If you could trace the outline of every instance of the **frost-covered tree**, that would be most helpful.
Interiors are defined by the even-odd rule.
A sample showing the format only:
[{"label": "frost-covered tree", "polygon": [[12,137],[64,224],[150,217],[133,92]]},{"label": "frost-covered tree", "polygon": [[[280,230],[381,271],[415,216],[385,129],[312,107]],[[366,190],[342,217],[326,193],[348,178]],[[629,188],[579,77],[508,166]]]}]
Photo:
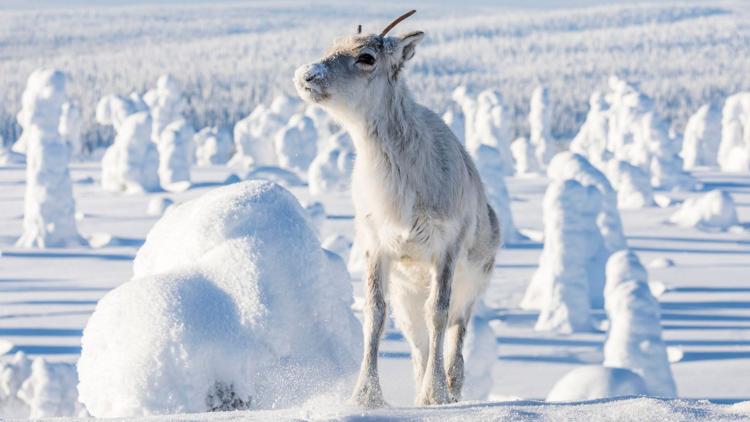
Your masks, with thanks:
[{"label": "frost-covered tree", "polygon": [[728,97],[725,102],[722,112],[721,140],[718,152],[717,161],[723,171],[732,172],[745,172],[750,171],[750,92],[742,92]]},{"label": "frost-covered tree", "polygon": [[500,225],[501,238],[504,243],[515,243],[526,239],[518,230],[514,224],[510,205],[511,201],[504,179],[504,169],[501,154],[494,147],[484,144],[480,144],[471,154],[484,184],[489,203],[495,211]]},{"label": "frost-covered tree", "polygon": [[155,145],[150,139],[152,128],[150,115],[146,112],[138,112],[128,116],[121,122],[117,123],[117,134],[113,143],[106,151],[102,159],[102,173],[101,182],[104,189],[115,192],[127,192],[132,193],[157,191],[160,187],[158,171],[159,163],[159,156]]},{"label": "frost-covered tree", "polygon": [[156,143],[160,142],[162,133],[171,123],[183,118],[183,111],[185,103],[180,82],[173,75],[168,74],[160,76],[157,82],[156,88],[149,91],[144,95],[143,100],[149,107],[152,119],[152,141]]},{"label": "frost-covered tree", "polygon": [[180,119],[172,122],[160,132],[161,134],[157,145],[159,154],[159,166],[158,171],[160,183],[165,190],[176,192],[183,191],[189,188],[190,184],[190,167],[194,156],[194,152],[192,139],[194,134],[192,127],[184,120]]},{"label": "frost-covered tree", "polygon": [[460,142],[465,145],[466,143],[465,137],[466,127],[466,123],[464,114],[459,105],[455,102],[451,102],[450,106],[446,112],[442,116],[442,118]]},{"label": "frost-covered tree", "polygon": [[511,145],[511,150],[515,163],[516,175],[529,175],[541,173],[541,169],[537,161],[534,147],[526,137],[518,137]]},{"label": "frost-covered tree", "polygon": [[309,167],[307,177],[310,194],[314,196],[320,195],[326,193],[347,191],[349,189],[352,170],[353,168],[355,155],[353,143],[348,133],[344,131],[341,131],[336,134],[327,142],[328,146],[325,150],[320,151]]},{"label": "frost-covered tree", "polygon": [[63,105],[67,100],[66,89],[66,76],[62,71],[51,69],[41,69],[35,71],[29,76],[23,98],[24,132],[22,136],[25,143],[27,156],[25,206],[23,225],[23,233],[17,242],[18,247],[60,247],[81,244],[81,239],[77,230],[75,218],[75,205],[68,166],[70,150],[59,130],[60,119]]},{"label": "frost-covered tree", "polygon": [[543,200],[544,246],[537,270],[534,274],[521,304],[522,309],[540,309],[540,314],[534,329],[564,333],[591,330],[589,287],[587,270],[596,247],[602,243],[596,224],[596,217],[601,207],[601,195],[595,187],[585,187],[577,181],[570,179],[563,181],[553,180],[548,187]]},{"label": "frost-covered tree", "polygon": [[278,162],[275,150],[274,141],[275,133],[285,126],[286,120],[261,103],[254,109],[250,115],[236,123],[234,127],[234,140],[236,153],[229,164],[246,168],[255,167],[276,166]]},{"label": "frost-covered tree", "polygon": [[690,169],[700,166],[716,166],[719,147],[721,139],[721,110],[713,103],[709,103],[701,106],[696,113],[690,117],[685,128],[681,153],[683,164],[685,169]]},{"label": "frost-covered tree", "polygon": [[217,127],[207,127],[202,129],[194,135],[193,140],[195,145],[196,163],[200,166],[217,165],[226,164],[231,158],[234,152],[234,145],[228,132]]},{"label": "frost-covered tree", "polygon": [[[593,248],[586,270],[589,283],[589,291],[592,307],[598,309],[603,308],[604,269],[607,259],[611,253],[625,247],[626,241],[617,204],[617,197],[606,176],[594,167],[582,156],[569,152],[561,152],[555,156],[549,165],[547,173],[550,179],[560,181],[569,180],[575,180],[585,186],[590,186],[595,188],[600,192],[603,203],[594,220],[599,231],[600,237],[593,236],[588,245]],[[603,244],[595,243],[601,237]]]},{"label": "frost-covered tree", "polygon": [[59,124],[59,131],[65,142],[68,146],[72,157],[79,156],[82,152],[82,119],[80,109],[74,104],[70,102],[65,102],[62,107],[61,116]]},{"label": "frost-covered tree", "polygon": [[476,110],[473,121],[473,135],[471,143],[467,143],[467,149],[473,153],[482,145],[493,147],[499,155],[503,173],[509,176],[514,174],[514,166],[513,157],[510,149],[511,137],[509,124],[510,120],[501,94],[496,90],[485,90],[479,93],[476,102]]},{"label": "frost-covered tree", "polygon": [[304,104],[302,100],[297,97],[293,97],[282,94],[283,95],[278,95],[273,99],[269,108],[274,113],[279,116],[284,121],[289,121],[294,115],[304,111]]},{"label": "frost-covered tree", "polygon": [[492,391],[494,383],[492,370],[497,359],[497,339],[489,323],[491,319],[488,308],[482,300],[478,300],[468,326],[463,348],[465,380],[461,398],[468,400],[486,400]]},{"label": "frost-covered tree", "polygon": [[610,367],[626,368],[638,374],[645,380],[649,394],[662,397],[676,397],[676,390],[667,355],[666,346],[661,337],[660,311],[659,304],[652,294],[648,284],[648,274],[635,253],[627,250],[621,250],[612,255],[608,261],[606,271],[607,279],[605,291],[605,307],[610,323],[607,339],[604,348],[604,365]]},{"label": "frost-covered tree", "polygon": [[312,119],[302,114],[295,114],[289,120],[285,127],[277,132],[274,139],[275,151],[279,167],[302,176],[306,176],[309,166],[316,156],[317,150],[317,134],[314,123]]},{"label": "frost-covered tree", "polygon": [[475,134],[475,121],[477,109],[477,93],[472,86],[462,85],[457,87],[452,91],[451,96],[452,99],[460,108],[464,117],[464,136],[458,138],[463,140],[467,148],[470,149],[478,143]]},{"label": "frost-covered tree", "polygon": [[608,178],[617,194],[617,206],[621,209],[635,209],[653,206],[653,193],[648,174],[640,168],[622,160],[612,159],[607,163],[606,172]]},{"label": "frost-covered tree", "polygon": [[653,188],[668,190],[675,189],[692,189],[695,183],[694,179],[682,170],[683,164],[679,156],[680,142],[669,135],[666,123],[656,112],[653,100],[641,92],[637,85],[613,76],[609,80],[611,91],[606,98],[610,105],[609,120],[608,148],[616,159],[622,160],[639,167],[650,175],[650,182]]},{"label": "frost-covered tree", "polygon": [[606,163],[611,157],[611,152],[607,149],[609,128],[609,106],[601,93],[597,91],[592,94],[589,100],[589,111],[585,120],[579,131],[570,144],[570,151],[577,153],[585,157],[595,166],[601,170]]},{"label": "frost-covered tree", "polygon": [[317,133],[317,150],[320,151],[327,149],[328,145],[327,143],[331,136],[340,130],[337,124],[332,120],[330,116],[325,110],[325,109],[318,105],[309,105],[305,110],[304,115],[312,119]]},{"label": "frost-covered tree", "polygon": [[542,86],[537,86],[532,93],[530,103],[529,122],[530,134],[529,139],[535,150],[537,161],[542,168],[546,168],[552,158],[556,154],[557,145],[551,134],[551,114],[549,97],[547,88]]}]

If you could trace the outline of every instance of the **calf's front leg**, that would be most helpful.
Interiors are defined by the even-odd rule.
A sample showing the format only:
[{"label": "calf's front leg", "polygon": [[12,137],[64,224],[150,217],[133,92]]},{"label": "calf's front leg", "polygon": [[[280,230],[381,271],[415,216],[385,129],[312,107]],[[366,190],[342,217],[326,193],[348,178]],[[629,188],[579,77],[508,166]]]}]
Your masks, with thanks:
[{"label": "calf's front leg", "polygon": [[377,365],[379,343],[383,332],[386,313],[386,306],[384,288],[388,271],[386,258],[368,251],[367,256],[367,269],[365,291],[365,301],[363,312],[364,355],[362,360],[360,373],[352,396],[351,401],[362,407],[369,408],[381,407],[385,405],[379,380]]},{"label": "calf's front leg", "polygon": [[451,288],[455,265],[453,253],[446,253],[435,265],[431,282],[430,291],[425,307],[425,313],[429,337],[429,350],[426,367],[421,388],[417,397],[417,402],[422,405],[441,404],[448,403],[450,399],[445,373],[443,348],[450,303]]}]

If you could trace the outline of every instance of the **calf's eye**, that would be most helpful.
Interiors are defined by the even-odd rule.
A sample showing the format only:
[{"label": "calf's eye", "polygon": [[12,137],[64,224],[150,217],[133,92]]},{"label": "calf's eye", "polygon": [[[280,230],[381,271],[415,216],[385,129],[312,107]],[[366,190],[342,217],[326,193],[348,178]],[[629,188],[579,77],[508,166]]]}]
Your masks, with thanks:
[{"label": "calf's eye", "polygon": [[375,58],[370,54],[366,53],[359,55],[356,60],[356,63],[368,66],[372,66],[375,62]]}]

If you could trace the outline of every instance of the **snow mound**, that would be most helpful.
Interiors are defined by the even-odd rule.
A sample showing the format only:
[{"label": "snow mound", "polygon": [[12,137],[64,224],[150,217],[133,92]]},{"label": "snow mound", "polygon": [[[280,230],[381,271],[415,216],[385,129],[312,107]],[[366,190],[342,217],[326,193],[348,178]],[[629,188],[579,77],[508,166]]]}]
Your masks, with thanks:
[{"label": "snow mound", "polygon": [[341,234],[332,235],[323,240],[322,245],[323,248],[330,251],[335,253],[342,258],[343,262],[348,262],[350,252],[352,248],[353,244],[352,240],[345,236]]},{"label": "snow mound", "polygon": [[583,401],[628,396],[639,396],[648,394],[644,380],[637,374],[627,369],[596,366],[584,366],[572,370],[566,374],[555,384],[546,398],[547,402],[562,402]]},{"label": "snow mound", "polygon": [[152,229],[134,261],[134,278],[113,290],[100,300],[83,333],[81,357],[78,366],[80,399],[95,417],[110,417],[250,408],[277,408],[297,405],[356,372],[360,351],[360,325],[350,310],[352,291],[345,265],[336,255],[323,250],[300,205],[289,192],[271,182],[251,181],[218,188],[170,210]]},{"label": "snow mound", "polygon": [[199,166],[217,165],[226,164],[231,158],[234,152],[234,146],[229,133],[216,127],[207,127],[202,129],[193,136],[193,140],[195,144],[196,162]]},{"label": "snow mound", "polygon": [[604,366],[626,368],[637,373],[645,380],[648,390],[648,394],[661,397],[676,397],[676,388],[672,375],[665,343],[662,341],[659,304],[652,294],[648,282],[648,274],[635,253],[623,249],[613,254],[606,263],[607,282],[605,290],[605,306],[610,325],[607,339],[604,348]]},{"label": "snow mound", "polygon": [[316,201],[312,201],[312,202],[305,204],[304,208],[311,224],[318,234],[322,233],[323,227],[327,218],[325,207],[322,202]]},{"label": "snow mound", "polygon": [[669,221],[680,226],[708,229],[726,230],[733,226],[738,224],[738,219],[735,204],[730,194],[724,191],[718,190],[714,190],[700,196],[687,199],[675,213],[670,217]]},{"label": "snow mound", "polygon": [[61,416],[85,416],[86,412],[78,401],[78,394],[76,390],[77,378],[75,366],[68,363],[51,363],[42,358],[29,359],[22,351],[13,355],[0,358],[0,420],[4,417],[13,418],[39,418]]},{"label": "snow mound", "polygon": [[659,257],[661,258],[656,258],[650,261],[648,265],[649,268],[653,269],[657,269],[673,267],[675,263],[672,259],[663,257]]}]

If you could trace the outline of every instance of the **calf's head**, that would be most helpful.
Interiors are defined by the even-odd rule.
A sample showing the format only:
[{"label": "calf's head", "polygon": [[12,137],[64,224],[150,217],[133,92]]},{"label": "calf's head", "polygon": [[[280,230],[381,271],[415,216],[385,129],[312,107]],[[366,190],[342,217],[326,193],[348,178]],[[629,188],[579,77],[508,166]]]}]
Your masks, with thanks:
[{"label": "calf's head", "polygon": [[296,71],[294,77],[295,86],[301,98],[311,103],[317,103],[334,114],[367,112],[369,108],[376,107],[384,97],[391,95],[405,62],[414,56],[416,46],[424,36],[423,31],[415,31],[399,36],[386,36],[387,32],[400,21],[411,15],[413,11],[396,20],[380,34],[356,35],[337,39],[324,57],[316,62],[300,66]]}]

